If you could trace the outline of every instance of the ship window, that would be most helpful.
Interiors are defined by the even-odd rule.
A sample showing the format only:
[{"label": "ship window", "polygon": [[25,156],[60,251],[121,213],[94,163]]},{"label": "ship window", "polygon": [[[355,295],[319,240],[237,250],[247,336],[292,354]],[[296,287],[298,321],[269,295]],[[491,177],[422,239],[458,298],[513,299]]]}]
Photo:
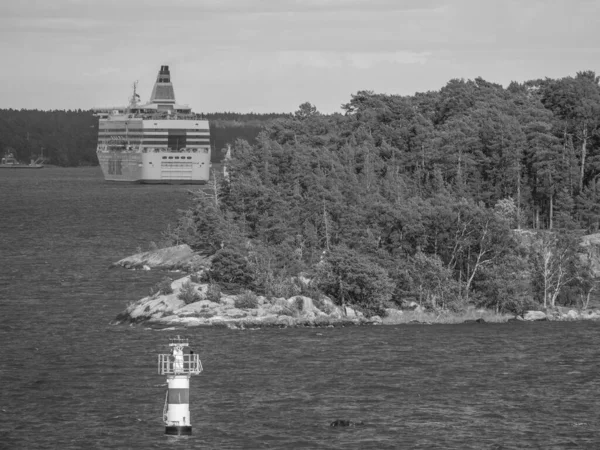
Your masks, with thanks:
[{"label": "ship window", "polygon": [[165,156],[163,156],[162,159],[167,159],[167,157]]},{"label": "ship window", "polygon": [[188,156],[187,159],[192,159],[192,157],[190,156]]},{"label": "ship window", "polygon": [[168,159],[173,159],[173,157],[171,156],[169,156]]},{"label": "ship window", "polygon": [[179,156],[177,156],[173,158],[178,159],[179,159]]}]

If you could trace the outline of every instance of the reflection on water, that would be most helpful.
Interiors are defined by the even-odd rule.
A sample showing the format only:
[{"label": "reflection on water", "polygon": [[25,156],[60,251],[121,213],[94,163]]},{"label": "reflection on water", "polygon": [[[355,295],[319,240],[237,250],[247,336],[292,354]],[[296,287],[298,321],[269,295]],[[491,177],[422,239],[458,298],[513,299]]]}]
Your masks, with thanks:
[{"label": "reflection on water", "polygon": [[[146,294],[148,287],[163,276],[158,272],[134,272],[108,268],[110,263],[157,239],[177,209],[188,205],[187,186],[117,186],[104,183],[98,168],[82,169],[43,169],[32,174],[0,173],[0,340],[0,381],[0,449],[86,448],[322,448],[326,449],[437,448],[477,449],[488,448],[597,448],[600,442],[598,388],[598,325],[594,323],[536,323],[530,324],[273,329],[236,331],[206,328],[177,330],[190,336],[194,350],[202,357],[204,372],[191,380],[192,437],[163,436],[162,413],[166,380],[157,374],[156,355],[165,351],[169,333],[140,326],[114,326],[109,323],[129,302]],[[334,419],[364,420],[365,426],[349,428],[328,427]]]}]

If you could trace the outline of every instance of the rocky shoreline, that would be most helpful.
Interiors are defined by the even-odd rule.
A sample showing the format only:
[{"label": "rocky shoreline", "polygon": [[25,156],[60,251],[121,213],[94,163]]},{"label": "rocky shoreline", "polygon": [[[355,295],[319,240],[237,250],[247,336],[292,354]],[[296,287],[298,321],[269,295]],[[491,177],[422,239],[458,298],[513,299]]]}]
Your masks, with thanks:
[{"label": "rocky shoreline", "polygon": [[[299,295],[288,298],[268,298],[247,292],[233,295],[221,293],[217,301],[207,299],[210,284],[192,282],[189,274],[171,283],[172,293],[167,294],[155,293],[132,303],[116,317],[116,322],[142,323],[163,327],[181,326],[185,327],[206,326],[217,326],[235,329],[271,327],[329,327],[359,325],[434,324],[530,322],[535,321],[559,321],[600,320],[600,310],[579,311],[574,309],[562,308],[545,311],[528,311],[523,316],[497,315],[485,310],[474,310],[464,314],[439,314],[423,311],[418,308],[411,310],[387,309],[385,317],[375,316],[367,318],[360,312],[348,306],[340,307],[327,298],[316,301],[308,297]],[[188,304],[182,298],[182,291],[193,289],[200,299]],[[249,297],[256,303],[250,307],[243,307]]]},{"label": "rocky shoreline", "polygon": [[359,311],[349,306],[339,306],[327,297],[313,299],[299,294],[288,298],[267,298],[248,291],[236,294],[230,294],[211,291],[211,284],[199,282],[201,272],[210,264],[210,259],[194,254],[188,246],[182,245],[138,254],[119,261],[113,265],[131,269],[194,270],[190,274],[173,281],[169,280],[163,289],[128,305],[126,309],[116,317],[116,323],[144,323],[160,327],[174,327],[217,326],[235,329],[270,327],[330,327],[355,325],[444,324],[470,323],[475,324],[516,322],[600,320],[600,310],[582,310],[560,307],[545,311],[527,311],[521,316],[496,314],[491,311],[473,308],[464,313],[428,312],[415,305],[409,310],[387,309],[384,317],[376,316],[366,317]]},{"label": "rocky shoreline", "polygon": [[[117,322],[145,323],[163,326],[219,326],[231,328],[311,326],[336,326],[373,324],[380,324],[384,321],[378,316],[367,318],[361,313],[349,307],[335,306],[331,300],[326,298],[319,301],[317,307],[311,298],[299,295],[287,299],[256,296],[248,292],[236,295],[220,294],[217,301],[207,299],[210,284],[204,283],[196,283],[191,280],[192,276],[188,275],[172,282],[171,287],[173,293],[149,295],[131,304],[116,318]],[[189,291],[190,287],[198,296],[199,300],[188,304],[181,298],[184,291]],[[248,303],[248,299],[252,299],[253,307],[243,307],[241,303]]]}]

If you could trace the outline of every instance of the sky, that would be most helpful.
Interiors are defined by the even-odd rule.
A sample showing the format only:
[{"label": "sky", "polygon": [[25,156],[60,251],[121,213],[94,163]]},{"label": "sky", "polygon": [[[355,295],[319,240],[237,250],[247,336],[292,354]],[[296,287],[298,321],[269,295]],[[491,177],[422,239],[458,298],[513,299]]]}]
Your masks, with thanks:
[{"label": "sky", "polygon": [[293,112],[307,100],[324,113],[338,112],[360,90],[403,95],[441,89],[450,79],[480,77],[506,86],[512,81],[573,76],[579,71],[592,70],[600,74],[600,0],[227,0],[22,0],[0,2],[0,108],[53,109],[74,109],[126,104],[136,80],[142,101],[148,101],[160,65],[169,65],[178,103],[188,104],[197,112]]}]

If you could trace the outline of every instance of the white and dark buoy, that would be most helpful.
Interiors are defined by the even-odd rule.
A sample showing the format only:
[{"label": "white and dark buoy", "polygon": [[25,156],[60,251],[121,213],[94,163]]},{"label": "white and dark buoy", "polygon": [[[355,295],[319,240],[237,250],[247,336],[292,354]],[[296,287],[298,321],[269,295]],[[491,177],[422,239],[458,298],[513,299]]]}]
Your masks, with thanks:
[{"label": "white and dark buoy", "polygon": [[192,430],[189,406],[189,382],[191,375],[197,375],[203,371],[199,355],[192,352],[185,353],[185,349],[189,346],[189,340],[184,337],[177,336],[170,339],[169,345],[171,353],[158,355],[158,373],[167,376],[168,389],[166,394],[163,412],[163,419],[166,425],[165,434],[172,435],[192,435]]}]

